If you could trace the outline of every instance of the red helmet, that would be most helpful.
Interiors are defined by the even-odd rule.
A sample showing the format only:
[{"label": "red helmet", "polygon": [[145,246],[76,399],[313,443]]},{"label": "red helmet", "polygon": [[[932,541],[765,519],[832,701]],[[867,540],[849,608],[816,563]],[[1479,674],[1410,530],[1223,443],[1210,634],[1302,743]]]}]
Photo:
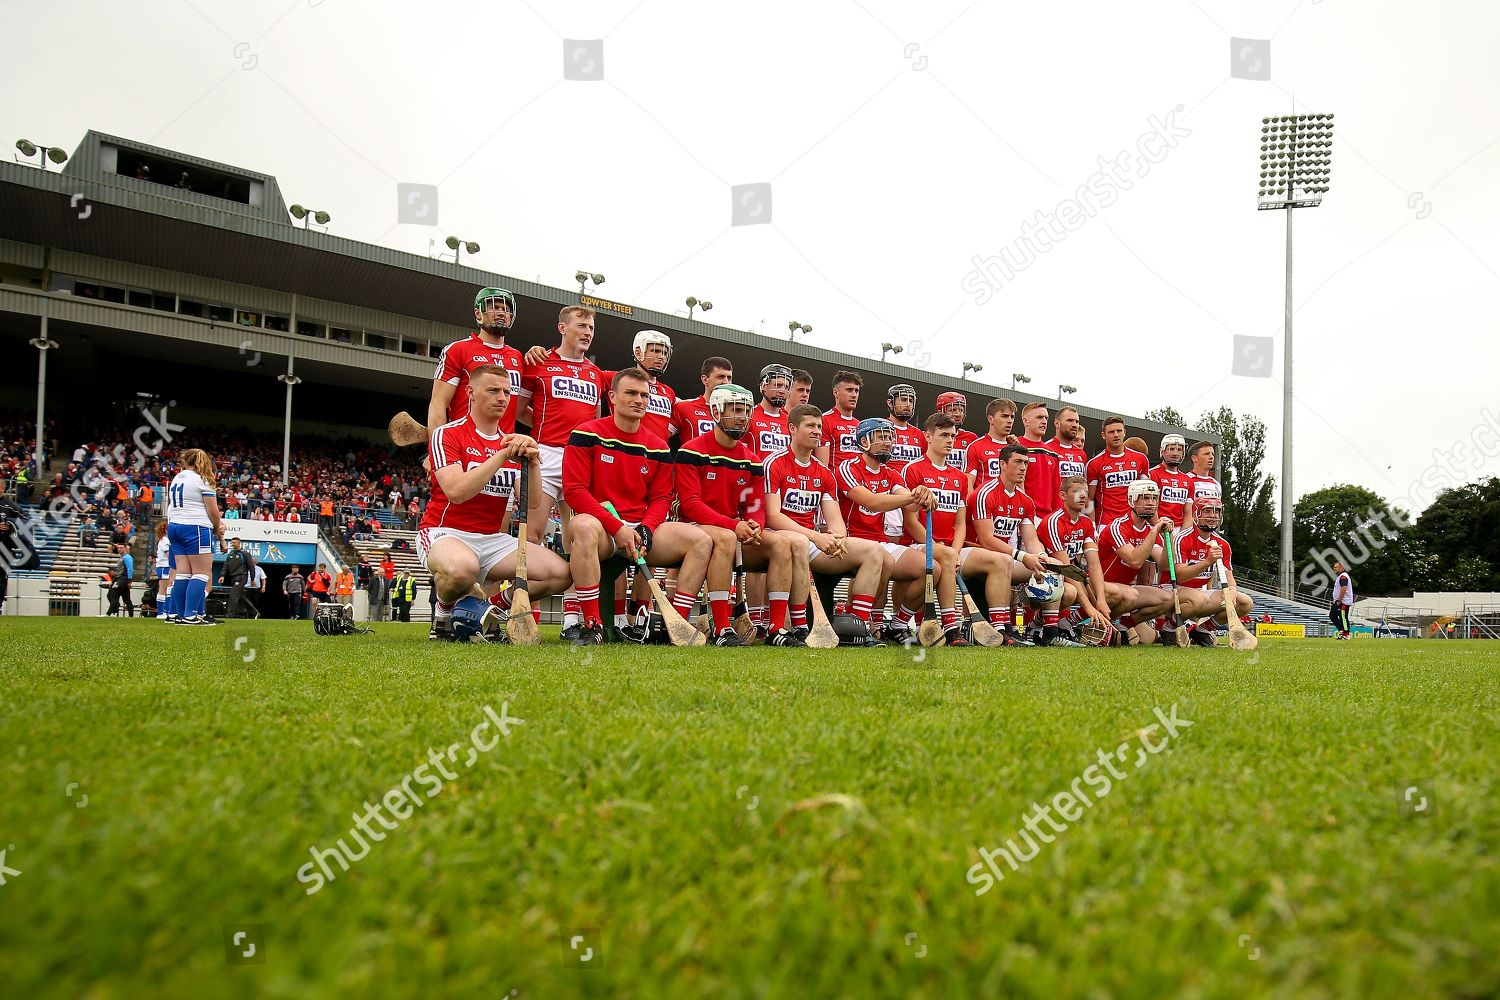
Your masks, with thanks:
[{"label": "red helmet", "polygon": [[1222,526],[1223,513],[1224,507],[1221,499],[1213,496],[1203,496],[1194,499],[1192,506],[1192,513],[1195,523],[1198,527],[1210,530],[1216,530]]},{"label": "red helmet", "polygon": [[965,394],[953,391],[950,391],[939,394],[936,401],[936,411],[941,413],[945,411],[948,406],[955,405],[963,406],[966,411],[966,399]]}]

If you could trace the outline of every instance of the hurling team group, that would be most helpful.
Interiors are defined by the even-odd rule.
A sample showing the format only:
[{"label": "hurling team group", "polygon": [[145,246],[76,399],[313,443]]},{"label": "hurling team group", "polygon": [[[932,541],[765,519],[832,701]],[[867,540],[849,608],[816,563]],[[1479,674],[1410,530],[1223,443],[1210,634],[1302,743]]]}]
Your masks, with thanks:
[{"label": "hurling team group", "polygon": [[[431,638],[505,641],[491,621],[508,616],[520,542],[509,533],[518,506],[526,504],[526,580],[531,598],[563,594],[564,638],[578,645],[602,644],[601,566],[615,554],[667,570],[671,606],[690,622],[702,596],[710,644],[805,646],[813,573],[851,578],[835,626],[844,646],[914,642],[930,563],[944,645],[970,645],[966,592],[983,596],[990,623],[1008,645],[1134,644],[1186,623],[1194,644],[1216,645],[1215,626],[1251,609],[1243,594],[1230,609],[1220,588],[1232,579],[1213,444],[1164,436],[1159,466],[1126,444],[1125,421],[1112,416],[1103,423],[1104,449],[1089,457],[1076,409],[1061,407],[1049,440],[1047,405],[995,399],[986,406],[987,434],[965,431],[966,399],[958,392],[944,392],[924,419],[912,385],[889,387],[884,418],[856,418],[863,378],[843,370],[832,379],[833,407],[810,405],[811,376],[773,363],[758,374],[758,397],[735,383],[731,362],[719,356],[701,362],[702,396],[681,401],[662,379],[673,357],[670,337],[652,329],[634,335],[634,368],[605,372],[587,358],[594,336],[594,312],[579,305],[560,310],[558,347],[521,352],[504,342],[517,314],[514,296],[500,288],[484,288],[473,301],[477,331],[441,352],[427,416],[432,497],[420,525],[417,549],[437,588]],[[649,597],[622,577],[616,583],[612,622],[629,638],[650,642]],[[562,518],[566,560],[540,543],[554,507]],[[732,592],[746,606],[750,627],[735,628]],[[474,606],[483,606],[485,622],[472,622]]]}]

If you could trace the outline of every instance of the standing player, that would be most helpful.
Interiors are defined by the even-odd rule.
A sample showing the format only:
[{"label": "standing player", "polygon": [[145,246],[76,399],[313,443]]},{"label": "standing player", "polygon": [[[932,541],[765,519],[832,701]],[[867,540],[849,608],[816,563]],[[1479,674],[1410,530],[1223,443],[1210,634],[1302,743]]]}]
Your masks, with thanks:
[{"label": "standing player", "polygon": [[[1128,493],[1131,483],[1146,476],[1149,470],[1149,462],[1145,454],[1125,448],[1126,428],[1124,419],[1119,416],[1110,416],[1104,421],[1102,429],[1106,449],[1090,460],[1087,469],[1087,478],[1093,518],[1102,530],[1129,512],[1131,506]],[[1157,505],[1152,503],[1154,518]]]},{"label": "standing player", "polygon": [[1086,571],[1089,585],[1085,587],[1072,579],[1065,579],[1065,590],[1062,607],[1071,608],[1077,603],[1084,616],[1101,624],[1110,621],[1110,608],[1105,595],[1104,581],[1095,538],[1097,532],[1093,521],[1084,512],[1088,502],[1087,483],[1084,475],[1073,475],[1063,480],[1061,491],[1062,506],[1040,522],[1037,531],[1044,553],[1057,561],[1071,563]]},{"label": "standing player", "polygon": [[[681,567],[673,604],[685,617],[690,613],[705,573],[711,550],[710,537],[689,524],[665,521],[671,505],[673,472],[665,440],[644,427],[654,390],[646,371],[631,367],[615,374],[609,394],[612,414],[582,424],[572,432],[564,461],[564,497],[574,513],[571,568],[584,622],[574,646],[602,644],[603,636],[599,605],[600,562],[622,551],[633,563],[639,551],[650,566]],[[615,513],[604,507],[604,501],[612,501]]]},{"label": "standing player", "polygon": [[428,408],[426,426],[430,429],[461,418],[468,414],[469,398],[466,389],[471,371],[482,365],[499,365],[507,371],[511,384],[511,399],[500,425],[503,433],[513,433],[518,422],[530,425],[530,409],[520,391],[523,362],[520,352],[504,341],[517,316],[515,300],[509,291],[494,287],[480,289],[474,300],[474,317],[479,329],[467,338],[449,344],[440,353]]},{"label": "standing player", "polygon": [[156,541],[155,554],[155,570],[157,590],[157,610],[156,617],[161,620],[169,620],[171,613],[170,593],[173,583],[172,575],[174,571],[172,565],[171,543],[167,536],[167,520],[158,520],[155,532]]},{"label": "standing player", "polygon": [[786,409],[792,385],[792,370],[783,364],[772,363],[763,368],[760,375],[759,389],[761,400],[751,413],[748,443],[761,459],[787,449],[789,437]]},{"label": "standing player", "polygon": [[788,408],[804,405],[809,405],[812,388],[812,376],[808,371],[801,369],[792,369],[792,385],[788,404]]},{"label": "standing player", "polygon": [[1330,617],[1336,634],[1336,639],[1349,640],[1352,636],[1350,625],[1350,611],[1354,602],[1354,595],[1351,578],[1345,566],[1340,562],[1334,562],[1333,567],[1336,577],[1331,593]]},{"label": "standing player", "polygon": [[893,434],[890,463],[896,471],[901,471],[907,463],[918,460],[925,454],[927,445],[926,438],[920,429],[910,424],[916,414],[917,396],[915,389],[910,384],[898,384],[889,387],[887,407]]},{"label": "standing player", "polygon": [[742,439],[748,431],[754,400],[747,390],[732,384],[718,386],[709,394],[709,406],[715,420],[714,430],[683,443],[675,457],[675,481],[682,521],[697,525],[714,541],[707,574],[708,596],[716,646],[745,646],[730,624],[729,592],[737,549],[743,553],[743,566],[747,571],[766,571],[770,605],[768,643],[779,646],[805,646],[803,640],[786,627],[793,570],[792,536],[765,529],[764,481],[760,459]]},{"label": "standing player", "polygon": [[1222,500],[1222,487],[1214,475],[1216,464],[1216,447],[1212,442],[1201,441],[1194,444],[1188,452],[1191,470],[1192,497],[1195,501],[1201,497],[1214,497]]},{"label": "standing player", "polygon": [[1185,439],[1179,434],[1168,434],[1161,439],[1160,450],[1161,463],[1148,471],[1148,477],[1157,484],[1161,492],[1159,509],[1161,514],[1168,517],[1177,525],[1185,527],[1188,523],[1186,517],[1188,506],[1192,501],[1192,477],[1180,469],[1185,449]]},{"label": "standing player", "polygon": [[733,368],[729,359],[713,355],[702,362],[700,380],[704,387],[703,395],[695,398],[679,400],[673,409],[671,430],[680,443],[713,431],[715,423],[708,404],[709,395],[716,387],[732,383]]},{"label": "standing player", "polygon": [[1016,411],[1016,404],[1009,399],[996,398],[986,405],[987,433],[969,444],[965,465],[970,475],[971,492],[986,483],[999,477],[1001,467],[1000,452],[1008,444],[1016,444],[1018,439],[1012,432]]},{"label": "standing player", "polygon": [[[528,527],[531,540],[540,543],[553,506],[558,507],[566,549],[571,545],[571,511],[562,497],[563,451],[574,428],[597,417],[607,388],[606,374],[586,356],[595,334],[594,310],[581,306],[568,306],[560,310],[558,328],[561,338],[561,347],[545,350],[538,346],[527,353],[523,367],[521,393],[530,400],[533,418],[531,424],[539,452],[541,489],[531,491]],[[576,639],[580,618],[578,601],[570,589],[564,596],[564,639]]]},{"label": "standing player", "polygon": [[648,410],[641,422],[642,428],[666,442],[671,436],[672,416],[678,401],[674,389],[662,380],[672,357],[672,342],[666,334],[655,330],[642,330],[637,333],[634,339],[632,351],[637,367],[646,372],[650,380],[650,397]]},{"label": "standing player", "polygon": [[518,540],[503,531],[509,499],[502,494],[502,470],[508,461],[523,463],[534,485],[538,479],[537,444],[531,437],[503,433],[498,425],[511,400],[508,371],[499,365],[487,365],[472,370],[469,375],[470,412],[462,419],[436,427],[430,437],[431,497],[418,530],[418,555],[435,582],[435,607],[430,640],[452,640],[452,612],[457,601],[516,576],[518,544],[526,544],[529,592],[538,599],[560,592],[570,583],[567,565],[552,550],[528,540]]},{"label": "standing player", "polygon": [[[879,639],[905,643],[913,640],[911,625],[917,610],[923,602],[923,584],[925,580],[925,548],[887,541],[885,522],[891,511],[900,516],[905,509],[935,509],[937,500],[926,485],[908,490],[901,475],[888,464],[893,434],[889,422],[881,418],[868,418],[859,423],[854,437],[860,454],[846,460],[835,472],[841,513],[851,539],[864,539],[876,543],[887,553],[886,576],[891,582],[905,585],[895,591],[898,603],[895,624],[880,627]],[[934,545],[934,571],[938,588],[953,587],[949,580],[956,564],[956,555],[948,546]],[[861,618],[874,613],[851,604],[850,611]],[[876,596],[875,608],[880,607],[886,597],[884,587]]]},{"label": "standing player", "polygon": [[1046,404],[1035,400],[1021,409],[1023,434],[1016,444],[1026,448],[1030,460],[1026,468],[1025,493],[1036,503],[1038,516],[1045,516],[1059,505],[1060,475],[1060,457],[1045,439],[1049,416]]},{"label": "standing player", "polygon": [[817,459],[830,469],[836,471],[843,462],[860,454],[855,439],[855,431],[860,422],[855,415],[863,380],[859,373],[842,370],[835,373],[832,381],[833,407],[824,412],[821,442],[817,451]]},{"label": "standing player", "polygon": [[[1193,526],[1179,529],[1174,533],[1177,561],[1177,578],[1181,586],[1206,597],[1210,608],[1217,609],[1224,605],[1223,592],[1219,590],[1216,563],[1222,562],[1227,578],[1233,583],[1231,545],[1218,532],[1222,524],[1223,502],[1215,497],[1205,497],[1193,504]],[[1217,646],[1216,624],[1227,624],[1227,616],[1222,610],[1200,621],[1190,632],[1190,639],[1196,645],[1212,647]],[[1248,615],[1254,607],[1252,599],[1236,589],[1236,605],[1234,612],[1238,618]]]},{"label": "standing player", "polygon": [[1055,422],[1055,436],[1049,443],[1051,449],[1058,457],[1058,472],[1060,484],[1073,476],[1086,477],[1087,465],[1089,457],[1084,447],[1083,430],[1078,410],[1071,406],[1064,406],[1058,412]]},{"label": "standing player", "polygon": [[178,624],[212,626],[220,623],[206,614],[206,596],[209,585],[214,538],[223,538],[224,528],[217,502],[213,460],[207,452],[197,448],[188,448],[180,454],[181,469],[174,477],[169,487],[167,509],[168,537],[175,566],[175,575],[168,602],[168,621]]},{"label": "standing player", "polygon": [[950,391],[940,394],[937,399],[937,411],[951,418],[955,424],[956,434],[952,448],[947,455],[947,465],[961,472],[967,472],[967,448],[977,440],[979,436],[963,427],[966,414],[966,398],[964,394]]},{"label": "standing player", "polygon": [[[807,545],[798,547],[793,538],[793,554],[803,553],[794,568],[790,608],[793,628],[800,631],[806,624],[807,601],[820,599],[811,591],[800,563],[805,560],[812,572],[838,576],[853,573],[849,588],[850,610],[868,625],[876,594],[884,593],[886,554],[874,540],[849,537],[839,507],[833,473],[813,457],[820,439],[823,415],[814,405],[800,405],[789,410],[790,449],[767,458],[764,464],[768,527],[807,538]],[[816,519],[820,513],[827,530],[819,532]]]}]

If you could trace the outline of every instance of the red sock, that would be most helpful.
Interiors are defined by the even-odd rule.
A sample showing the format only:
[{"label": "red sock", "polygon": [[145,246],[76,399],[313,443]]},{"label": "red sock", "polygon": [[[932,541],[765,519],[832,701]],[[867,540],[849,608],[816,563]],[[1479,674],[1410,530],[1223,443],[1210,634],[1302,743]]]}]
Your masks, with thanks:
[{"label": "red sock", "polygon": [[951,608],[944,608],[939,611],[940,620],[942,628],[946,631],[956,627],[958,622],[956,611]]},{"label": "red sock", "polygon": [[807,603],[789,605],[792,627],[795,629],[807,626],[808,616],[808,607]]},{"label": "red sock", "polygon": [[1059,609],[1044,609],[1041,614],[1042,622],[1044,628],[1057,628],[1059,621]]},{"label": "red sock", "polygon": [[916,615],[916,611],[909,609],[902,604],[898,604],[896,611],[896,619],[898,623],[909,626],[912,624]]},{"label": "red sock", "polygon": [[873,595],[857,595],[851,595],[850,602],[850,612],[863,621],[867,623],[871,620],[874,599]]},{"label": "red sock", "polygon": [[727,592],[710,592],[708,596],[713,625],[713,629],[716,634],[730,627],[730,611],[729,596]]},{"label": "red sock", "polygon": [[597,623],[601,622],[599,604],[599,586],[585,587],[575,585],[581,615],[587,624]]},{"label": "red sock", "polygon": [[541,609],[539,605],[533,607],[531,614],[536,624],[539,626],[541,622]]},{"label": "red sock", "polygon": [[614,613],[617,618],[627,615],[627,600],[622,597],[617,597],[614,602]]},{"label": "red sock", "polygon": [[777,632],[785,629],[788,609],[789,596],[788,592],[768,592],[769,608],[769,632]]},{"label": "red sock", "polygon": [[671,605],[685,618],[691,615],[696,599],[696,594],[688,593],[679,590],[671,598]]},{"label": "red sock", "polygon": [[508,587],[494,594],[490,599],[490,603],[497,608],[501,610],[508,610],[511,606],[511,588]]},{"label": "red sock", "polygon": [[993,626],[998,629],[1009,628],[1011,625],[1011,609],[1008,607],[998,608],[992,607],[989,612],[990,621]]}]

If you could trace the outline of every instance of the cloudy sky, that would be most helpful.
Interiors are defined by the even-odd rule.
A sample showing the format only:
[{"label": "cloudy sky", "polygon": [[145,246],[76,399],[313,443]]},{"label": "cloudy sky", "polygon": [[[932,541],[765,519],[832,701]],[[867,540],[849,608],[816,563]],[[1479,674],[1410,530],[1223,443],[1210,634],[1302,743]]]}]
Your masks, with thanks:
[{"label": "cloudy sky", "polygon": [[[1331,192],[1319,209],[1298,212],[1295,232],[1296,492],[1351,481],[1420,508],[1439,485],[1500,473],[1497,309],[1500,280],[1500,71],[1493,56],[1500,6],[1479,2],[1416,5],[1378,0],[1165,0],[1161,4],[1006,4],[984,0],[769,2],[748,8],[670,0],[611,3],[166,0],[129,4],[3,0],[4,134],[72,148],[89,127],[274,174],[286,197],[333,213],[332,233],[419,253],[451,233],[483,244],[476,266],[565,287],[578,267],[605,273],[604,296],[670,312],[690,293],[715,302],[714,322],[781,335],[790,319],[814,325],[813,343],[872,357],[886,340],[907,346],[903,360],[954,373],[969,359],[1004,386],[1019,371],[1045,392],[1066,381],[1086,404],[1135,414],[1168,403],[1192,417],[1225,403],[1270,425],[1269,464],[1280,465],[1284,213],[1255,211],[1261,117],[1295,112],[1337,113]],[[406,183],[437,186],[436,227],[398,223],[396,187]],[[1022,235],[1090,183],[1101,196],[1058,237]],[[994,256],[1016,265],[988,280],[977,269]],[[1236,336],[1256,340],[1234,375]]]}]

